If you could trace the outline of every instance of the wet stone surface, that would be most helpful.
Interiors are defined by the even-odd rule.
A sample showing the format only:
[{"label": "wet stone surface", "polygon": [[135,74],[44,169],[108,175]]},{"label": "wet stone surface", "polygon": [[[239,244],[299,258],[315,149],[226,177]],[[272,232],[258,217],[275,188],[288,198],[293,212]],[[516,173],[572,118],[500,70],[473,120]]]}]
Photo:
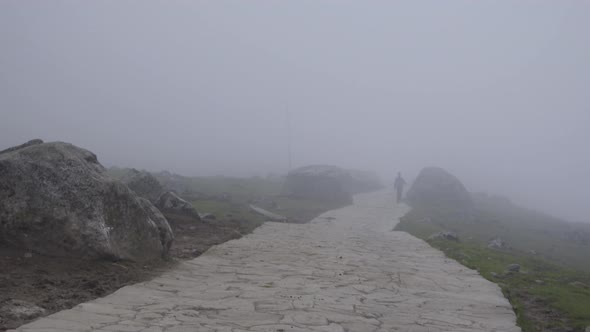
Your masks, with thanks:
[{"label": "wet stone surface", "polygon": [[125,287],[108,296],[38,320],[14,330],[25,332],[80,331],[134,331],[157,332],[206,331],[343,331],[457,331],[519,331],[510,305],[497,286],[445,256],[422,241],[402,232],[391,232],[398,219],[408,210],[405,205],[395,205],[393,196],[385,193],[357,195],[354,205],[326,213],[308,224],[267,223],[248,236],[214,247],[198,258],[183,263],[177,268],[151,281]]}]

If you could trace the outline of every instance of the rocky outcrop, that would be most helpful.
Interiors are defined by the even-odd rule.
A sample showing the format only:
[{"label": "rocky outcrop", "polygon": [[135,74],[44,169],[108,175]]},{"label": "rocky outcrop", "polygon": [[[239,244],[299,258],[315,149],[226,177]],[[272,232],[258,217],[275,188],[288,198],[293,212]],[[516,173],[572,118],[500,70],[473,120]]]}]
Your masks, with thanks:
[{"label": "rocky outcrop", "polygon": [[148,199],[151,203],[156,203],[159,198],[165,191],[163,187],[160,183],[151,173],[144,171],[139,171],[135,169],[130,169],[120,180],[125,184],[137,194],[141,197]]},{"label": "rocky outcrop", "polygon": [[156,206],[164,213],[188,216],[196,219],[200,220],[199,214],[193,206],[188,202],[180,197],[176,193],[169,191],[161,195],[157,201]]},{"label": "rocky outcrop", "polygon": [[350,182],[344,186],[346,190],[353,194],[369,192],[375,191],[384,188],[381,180],[377,173],[372,171],[354,170],[346,170],[350,175]]},{"label": "rocky outcrop", "polygon": [[166,254],[172,242],[173,234],[166,220],[148,200],[139,197],[124,184],[111,178],[92,152],[67,143],[58,142],[48,143],[38,142],[0,153],[0,242],[50,256],[78,257],[87,259],[102,258],[145,260],[159,258]]},{"label": "rocky outcrop", "polygon": [[159,182],[163,187],[164,191],[172,191],[176,193],[179,193],[186,197],[185,194],[196,194],[192,192],[191,179],[188,177],[172,173],[168,171],[163,171],[152,174]]},{"label": "rocky outcrop", "polygon": [[160,243],[162,244],[164,254],[168,252],[173,242],[174,238],[173,232],[167,220],[157,207],[155,207],[151,202],[144,198],[139,198],[138,200],[147,213],[150,219],[156,226],[158,230],[159,234]]},{"label": "rocky outcrop", "polygon": [[283,194],[293,197],[312,199],[345,204],[350,204],[352,201],[352,195],[360,193],[373,191],[383,188],[381,181],[376,173],[367,171],[351,170],[343,169],[335,166],[321,165],[313,165],[296,169],[288,173],[283,191]]},{"label": "rocky outcrop", "polygon": [[0,154],[14,151],[31,146],[45,143],[40,139],[33,139],[23,144],[13,147],[8,148],[4,150],[0,151]]},{"label": "rocky outcrop", "polygon": [[454,208],[467,208],[472,206],[472,202],[470,194],[463,185],[457,178],[441,168],[433,167],[429,167],[422,170],[414,182],[407,194],[407,200],[413,207],[420,206]]},{"label": "rocky outcrop", "polygon": [[290,172],[287,176],[283,190],[283,194],[293,197],[298,198],[314,199],[329,202],[344,204],[352,204],[352,195],[348,190],[347,185],[352,179],[350,175],[343,169],[333,166],[328,166],[318,165],[316,166],[309,166],[296,169]]}]

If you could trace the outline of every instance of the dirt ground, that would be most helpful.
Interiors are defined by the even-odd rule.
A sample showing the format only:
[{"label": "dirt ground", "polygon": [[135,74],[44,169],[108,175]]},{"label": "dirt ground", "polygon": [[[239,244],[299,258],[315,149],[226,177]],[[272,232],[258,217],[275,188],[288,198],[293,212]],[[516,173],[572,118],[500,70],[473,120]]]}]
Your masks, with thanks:
[{"label": "dirt ground", "polygon": [[178,260],[195,258],[212,246],[241,236],[250,232],[261,224],[246,221],[234,220],[209,220],[198,221],[183,216],[166,215],[176,237],[170,252],[170,259],[145,263],[137,263],[126,261],[94,261],[49,257],[36,254],[31,255],[21,250],[0,247],[0,331],[17,327],[35,318],[38,314],[25,314],[18,317],[8,314],[7,308],[12,305],[25,303],[32,304],[45,309],[44,316],[96,298],[105,296],[126,285],[148,280],[174,266]]},{"label": "dirt ground", "polygon": [[520,292],[514,295],[521,304],[525,311],[523,314],[530,323],[530,329],[536,331],[559,332],[583,332],[583,328],[578,328],[578,329],[570,327],[567,317],[562,313],[556,310],[539,298],[525,292]]}]

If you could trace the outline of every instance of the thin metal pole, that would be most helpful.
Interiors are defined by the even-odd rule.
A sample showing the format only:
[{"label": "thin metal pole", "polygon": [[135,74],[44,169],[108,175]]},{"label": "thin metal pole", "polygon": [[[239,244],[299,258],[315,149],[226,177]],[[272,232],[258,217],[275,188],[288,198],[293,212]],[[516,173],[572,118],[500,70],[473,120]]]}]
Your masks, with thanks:
[{"label": "thin metal pole", "polygon": [[286,105],[286,110],[287,130],[287,134],[288,154],[288,171],[291,171],[292,167],[292,156],[291,129],[291,121],[289,107],[288,102]]}]

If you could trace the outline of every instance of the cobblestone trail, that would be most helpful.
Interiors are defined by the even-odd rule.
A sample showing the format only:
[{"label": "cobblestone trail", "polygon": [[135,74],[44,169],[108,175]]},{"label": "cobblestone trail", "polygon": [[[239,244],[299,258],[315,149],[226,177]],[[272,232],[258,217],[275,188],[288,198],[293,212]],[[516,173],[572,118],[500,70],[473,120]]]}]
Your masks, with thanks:
[{"label": "cobblestone trail", "polygon": [[510,305],[497,286],[430,247],[424,242],[405,233],[392,231],[400,216],[407,212],[406,205],[395,205],[393,195],[386,193],[370,193],[356,196],[354,205],[325,213],[308,224],[267,223],[248,236],[214,247],[198,258],[182,263],[175,269],[151,281],[125,287],[108,296],[32,322],[15,330],[24,332],[107,331],[179,332],[184,331],[271,331],[276,332],[299,331],[348,331],[353,332],[376,331],[452,331],[456,332],[479,331],[519,331]]}]

